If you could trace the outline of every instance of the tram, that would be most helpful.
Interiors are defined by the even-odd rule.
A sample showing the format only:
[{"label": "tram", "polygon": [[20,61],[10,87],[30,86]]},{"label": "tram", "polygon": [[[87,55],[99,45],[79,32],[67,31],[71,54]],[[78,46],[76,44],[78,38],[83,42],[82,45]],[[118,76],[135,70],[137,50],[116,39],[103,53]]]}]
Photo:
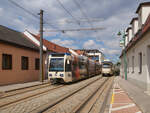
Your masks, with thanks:
[{"label": "tram", "polygon": [[112,76],[113,74],[113,63],[110,61],[103,61],[102,64],[102,75],[105,76]]},{"label": "tram", "polygon": [[53,54],[49,55],[48,76],[49,80],[54,83],[60,82],[61,83],[66,83],[80,80],[81,79],[91,77],[97,75],[101,73],[101,65],[92,60],[85,56],[75,55],[73,55],[69,53],[51,53]]}]

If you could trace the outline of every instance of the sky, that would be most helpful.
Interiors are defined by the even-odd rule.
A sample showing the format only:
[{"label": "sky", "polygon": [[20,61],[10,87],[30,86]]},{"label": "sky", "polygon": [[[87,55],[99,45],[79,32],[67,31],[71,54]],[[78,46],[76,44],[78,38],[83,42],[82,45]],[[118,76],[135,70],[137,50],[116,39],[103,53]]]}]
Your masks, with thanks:
[{"label": "sky", "polygon": [[[60,32],[44,32],[44,38],[62,46],[74,49],[97,49],[104,53],[105,57],[115,62],[119,60],[119,56],[122,48],[118,45],[121,38],[117,36],[118,31],[124,31],[128,27],[130,22],[132,18],[137,16],[135,12],[140,2],[148,1],[150,0],[0,0],[0,25],[2,25],[18,31],[23,32],[27,29],[29,31],[35,34],[39,34],[39,15],[40,9],[44,9],[44,30],[49,30],[72,29],[95,28],[104,28],[103,30],[91,31],[77,31],[71,32],[69,31],[64,33]],[[14,1],[15,3],[31,12],[33,15],[26,12],[21,8],[18,7],[9,1]],[[64,8],[60,5],[63,4]]]}]

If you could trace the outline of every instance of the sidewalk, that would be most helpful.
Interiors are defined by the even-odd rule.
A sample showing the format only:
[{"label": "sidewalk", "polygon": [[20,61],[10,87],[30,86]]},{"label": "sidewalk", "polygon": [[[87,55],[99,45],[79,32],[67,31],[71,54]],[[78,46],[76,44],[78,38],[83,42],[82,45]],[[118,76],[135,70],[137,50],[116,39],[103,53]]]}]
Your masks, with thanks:
[{"label": "sidewalk", "polygon": [[43,84],[48,83],[48,80],[45,80],[43,83],[39,81],[27,82],[26,83],[14,84],[4,86],[0,86],[0,93],[7,92],[18,89],[27,88],[28,87],[35,86]]},{"label": "sidewalk", "polygon": [[110,106],[109,113],[142,113],[140,109],[138,107],[128,95],[120,86],[118,82],[119,82],[118,79],[120,78],[116,77],[114,83],[113,89],[112,98]]},{"label": "sidewalk", "polygon": [[118,77],[118,82],[121,87],[122,88],[126,91],[132,100],[140,107],[143,112],[144,113],[150,113],[150,96],[143,92],[141,89],[130,82],[121,78],[122,77]]}]

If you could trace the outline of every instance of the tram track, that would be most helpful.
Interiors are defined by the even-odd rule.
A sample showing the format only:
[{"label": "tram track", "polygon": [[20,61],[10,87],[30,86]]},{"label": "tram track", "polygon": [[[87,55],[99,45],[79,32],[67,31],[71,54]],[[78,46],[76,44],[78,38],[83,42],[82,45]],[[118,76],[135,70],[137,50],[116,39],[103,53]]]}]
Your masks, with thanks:
[{"label": "tram track", "polygon": [[80,87],[82,86],[83,87],[87,86],[88,84],[97,80],[102,79],[102,77],[101,76],[97,76],[74,84],[68,85],[66,85],[62,87],[52,91],[50,91],[46,93],[39,95],[41,94],[25,99],[24,99],[18,102],[15,102],[11,104],[1,107],[0,108],[0,112],[3,113],[8,113],[13,112],[18,113],[16,112],[20,113],[24,113],[37,112],[42,110],[46,108],[45,106],[48,105],[48,107],[51,103],[52,104],[57,100],[61,98],[65,95],[70,93],[71,92],[76,90]]},{"label": "tram track", "polygon": [[12,96],[24,93],[31,91],[40,89],[41,88],[49,87],[51,84],[49,83],[43,83],[45,84],[40,84],[26,87],[15,89],[3,92],[3,93],[0,97],[0,99]]},{"label": "tram track", "polygon": [[106,81],[101,85],[103,86],[101,86],[92,94],[86,98],[85,99],[81,104],[71,111],[71,113],[103,113],[104,108],[105,110],[106,99],[107,101],[107,96],[109,93],[110,88],[112,87],[113,79],[114,78],[110,78],[110,79]]},{"label": "tram track", "polygon": [[63,87],[63,85],[55,86],[51,86],[51,88],[48,84],[48,86],[41,87],[37,89],[31,90],[30,88],[30,91],[26,91],[12,95],[13,96],[8,96],[4,98],[0,99],[0,108],[3,107],[16,103],[22,101],[36,96],[40,96],[46,93],[62,87]]},{"label": "tram track", "polygon": [[[86,86],[83,87],[73,92],[71,92],[71,93],[56,101],[55,102],[44,109],[35,110],[33,113],[44,113],[42,112],[47,113],[55,113],[59,112],[64,113],[90,113],[90,112],[94,107],[94,103],[89,105],[85,104],[87,103],[92,100],[93,100],[92,98],[98,93],[96,92],[100,92],[99,96],[97,97],[101,97],[102,93],[107,91],[103,91],[107,89],[108,92],[108,87],[106,87],[112,79],[111,77],[111,79],[105,78],[103,78],[103,79],[92,82]],[[94,86],[97,88],[91,92],[86,96],[85,97],[84,99],[80,97],[80,94],[81,95],[85,94],[82,92],[84,92],[83,90],[87,89],[87,91],[89,86],[92,87],[92,84]],[[69,103],[69,101],[72,102],[69,100],[75,100],[74,103],[74,104]],[[86,105],[89,107],[86,107],[90,110],[88,111],[84,109]],[[101,84],[97,87],[96,87],[96,83],[95,82],[100,83]],[[76,103],[76,102],[78,99],[79,96],[79,100],[83,100],[80,102]],[[98,100],[93,101],[96,103],[97,101]],[[73,105],[76,104],[77,104],[77,106]],[[75,95],[79,95],[77,96]],[[109,86],[110,88],[110,85]],[[89,89],[90,91],[90,88]],[[70,106],[67,106],[68,105]]]},{"label": "tram track", "polygon": [[54,108],[53,107],[57,106],[57,105],[71,97],[73,97],[71,96],[77,93],[85,88],[86,88],[90,85],[99,80],[103,79],[101,76],[100,78],[90,82],[90,83],[87,84],[78,88],[79,89],[74,90],[71,92],[70,92],[67,94],[59,98],[53,102],[50,103],[52,104],[47,104],[40,107],[41,108],[35,109],[31,112],[33,113],[37,113],[50,112],[49,110]]}]

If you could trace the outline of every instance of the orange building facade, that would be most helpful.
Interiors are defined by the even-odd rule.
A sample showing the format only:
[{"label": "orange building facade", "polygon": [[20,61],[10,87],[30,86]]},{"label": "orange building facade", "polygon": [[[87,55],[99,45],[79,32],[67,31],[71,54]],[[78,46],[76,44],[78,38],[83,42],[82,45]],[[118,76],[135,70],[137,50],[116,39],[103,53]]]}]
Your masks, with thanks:
[{"label": "orange building facade", "polygon": [[[39,70],[38,66],[39,62],[39,52],[34,50],[28,49],[23,48],[8,44],[0,42],[0,61],[1,65],[0,66],[0,85],[12,84],[17,83],[21,83],[25,82],[34,81],[38,80]],[[23,58],[24,58],[28,59],[26,61],[28,62],[26,67],[23,68]],[[6,59],[9,61],[5,64],[4,65],[4,60]],[[9,58],[4,58],[7,57]]]}]

